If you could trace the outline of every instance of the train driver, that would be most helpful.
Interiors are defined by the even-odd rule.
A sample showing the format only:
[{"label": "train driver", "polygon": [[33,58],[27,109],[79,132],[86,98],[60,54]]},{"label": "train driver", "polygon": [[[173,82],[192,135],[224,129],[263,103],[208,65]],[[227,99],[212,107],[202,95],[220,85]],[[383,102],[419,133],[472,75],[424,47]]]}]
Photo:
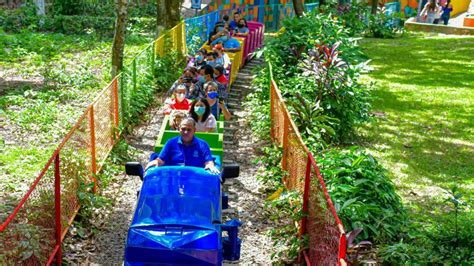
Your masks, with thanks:
[{"label": "train driver", "polygon": [[181,122],[179,128],[180,136],[169,139],[164,146],[159,155],[153,153],[150,157],[150,161],[145,168],[145,170],[153,166],[173,166],[182,165],[187,166],[202,167],[212,173],[218,174],[219,170],[215,166],[213,158],[211,154],[209,145],[204,141],[194,136],[196,129],[196,122],[191,118],[184,118]]}]

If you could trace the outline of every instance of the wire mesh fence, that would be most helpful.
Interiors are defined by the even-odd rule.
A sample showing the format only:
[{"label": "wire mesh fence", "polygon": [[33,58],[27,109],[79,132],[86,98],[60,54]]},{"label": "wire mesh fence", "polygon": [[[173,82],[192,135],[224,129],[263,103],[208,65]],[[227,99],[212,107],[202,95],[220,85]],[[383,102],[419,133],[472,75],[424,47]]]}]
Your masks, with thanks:
[{"label": "wire mesh fence", "polygon": [[[304,143],[295,124],[292,119],[290,114],[287,109],[281,94],[270,73],[271,80],[270,87],[270,99],[271,136],[274,143],[282,147],[283,151],[282,160],[282,169],[287,173],[284,179],[285,186],[290,190],[295,190],[299,192],[303,195],[303,212],[308,214],[301,220],[301,234],[308,234],[309,249],[304,252],[306,263],[309,265],[340,265],[340,258],[345,259],[346,242],[345,241],[345,232],[326,189],[324,181],[319,172],[319,170],[309,150]],[[271,74],[271,66],[269,63],[270,72]]]}]

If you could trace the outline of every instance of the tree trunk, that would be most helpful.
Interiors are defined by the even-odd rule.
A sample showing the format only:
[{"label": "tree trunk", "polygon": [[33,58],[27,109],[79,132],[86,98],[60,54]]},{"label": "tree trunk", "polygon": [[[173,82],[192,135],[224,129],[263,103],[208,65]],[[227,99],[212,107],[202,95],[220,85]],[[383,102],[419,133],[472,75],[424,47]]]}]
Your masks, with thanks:
[{"label": "tree trunk", "polygon": [[124,49],[126,32],[127,16],[128,0],[116,0],[115,5],[116,3],[116,17],[115,30],[112,51],[112,70],[111,72],[113,78],[122,70],[123,66],[123,53]]},{"label": "tree trunk", "polygon": [[304,7],[302,1],[300,0],[292,0],[294,9],[295,11],[296,16],[299,17],[303,16],[304,11]]},{"label": "tree trunk", "polygon": [[179,23],[180,19],[180,11],[182,0],[157,0],[157,36],[159,36],[163,30],[172,28]]},{"label": "tree trunk", "polygon": [[377,12],[377,8],[378,0],[372,0],[371,7],[371,14],[376,14]]},{"label": "tree trunk", "polygon": [[322,11],[322,7],[326,5],[326,0],[319,0],[319,10]]}]

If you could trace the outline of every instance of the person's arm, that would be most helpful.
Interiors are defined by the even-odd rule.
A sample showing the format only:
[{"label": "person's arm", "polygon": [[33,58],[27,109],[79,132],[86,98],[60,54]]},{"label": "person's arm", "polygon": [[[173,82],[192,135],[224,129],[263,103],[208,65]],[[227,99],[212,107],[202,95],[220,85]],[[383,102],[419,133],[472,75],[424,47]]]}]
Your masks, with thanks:
[{"label": "person's arm", "polygon": [[211,154],[209,145],[208,144],[204,142],[201,146],[202,155],[205,161],[204,165],[204,169],[205,169],[215,174],[219,174],[220,172],[215,165],[214,160]]},{"label": "person's arm", "polygon": [[204,169],[205,169],[211,172],[211,173],[218,174],[220,173],[219,169],[217,169],[213,160],[212,160],[205,162],[205,166]]},{"label": "person's arm", "polygon": [[218,104],[220,109],[221,109],[224,116],[224,120],[230,120],[231,118],[231,114],[228,109],[224,101],[220,101]]},{"label": "person's arm", "polygon": [[148,168],[156,166],[160,166],[164,165],[164,161],[159,158],[157,158],[153,160],[148,163],[145,168],[145,172]]},{"label": "person's arm", "polygon": [[146,165],[145,169],[146,171],[149,167],[156,166],[160,166],[164,165],[167,159],[170,152],[170,141],[166,142],[163,148],[160,153],[155,159],[151,161]]}]

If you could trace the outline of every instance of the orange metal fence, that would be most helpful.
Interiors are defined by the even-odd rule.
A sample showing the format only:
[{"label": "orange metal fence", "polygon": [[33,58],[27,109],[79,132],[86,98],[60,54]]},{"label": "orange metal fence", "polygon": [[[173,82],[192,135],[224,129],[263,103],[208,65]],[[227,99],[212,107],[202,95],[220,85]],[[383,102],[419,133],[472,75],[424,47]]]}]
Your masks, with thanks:
[{"label": "orange metal fence", "polygon": [[282,169],[286,171],[287,175],[284,180],[287,189],[291,190],[295,190],[303,194],[303,212],[308,214],[301,220],[301,234],[308,233],[309,245],[309,249],[304,251],[305,262],[309,265],[340,265],[340,259],[345,259],[346,247],[345,231],[342,224],[339,219],[325,186],[324,180],[320,174],[319,169],[311,153],[304,143],[295,124],[290,115],[275,81],[271,78],[270,91],[270,96],[271,104],[270,113],[272,125],[271,130],[272,141],[283,148],[282,163]]},{"label": "orange metal fence", "polygon": [[[38,265],[50,264],[55,258],[57,263],[61,263],[61,252],[60,245],[79,208],[79,200],[77,194],[80,187],[95,181],[94,176],[102,165],[116,141],[115,131],[118,126],[118,94],[117,77],[100,94],[96,99],[87,109],[60,144],[26,194],[14,210],[0,226],[0,255],[0,264],[7,265],[27,264]],[[96,186],[94,182],[94,191]]]}]

